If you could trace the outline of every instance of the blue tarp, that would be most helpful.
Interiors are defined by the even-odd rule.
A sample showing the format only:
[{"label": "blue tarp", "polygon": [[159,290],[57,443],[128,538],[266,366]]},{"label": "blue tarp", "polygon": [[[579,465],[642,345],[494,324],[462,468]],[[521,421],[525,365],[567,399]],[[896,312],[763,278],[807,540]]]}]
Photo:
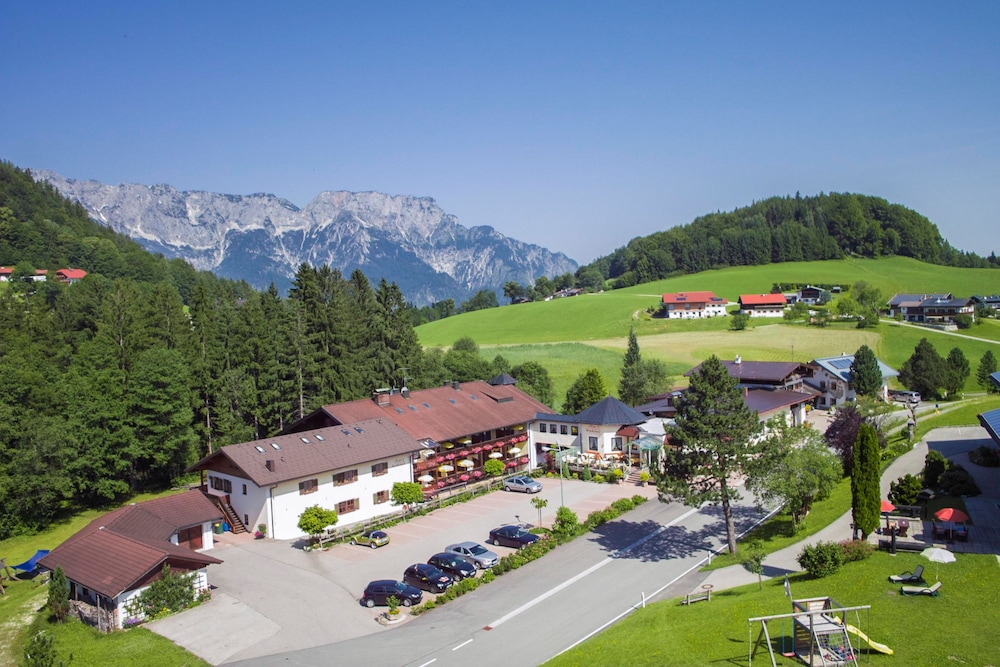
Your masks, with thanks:
[{"label": "blue tarp", "polygon": [[14,569],[26,572],[33,572],[37,567],[37,561],[46,555],[50,553],[50,550],[38,550],[29,560],[20,564],[9,566]]}]

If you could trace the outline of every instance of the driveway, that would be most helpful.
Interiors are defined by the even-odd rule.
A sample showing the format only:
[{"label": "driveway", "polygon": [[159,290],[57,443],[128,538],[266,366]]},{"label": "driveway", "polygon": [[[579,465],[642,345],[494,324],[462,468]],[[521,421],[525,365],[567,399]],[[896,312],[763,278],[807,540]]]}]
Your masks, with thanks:
[{"label": "driveway", "polygon": [[[247,659],[333,643],[391,630],[378,624],[376,619],[384,609],[366,609],[357,602],[365,586],[371,579],[400,578],[404,569],[414,562],[422,562],[451,543],[468,540],[485,542],[491,528],[518,521],[538,523],[538,513],[530,501],[537,496],[549,501],[542,515],[542,525],[550,526],[562,495],[581,520],[592,511],[605,508],[618,498],[639,494],[655,499],[656,487],[599,484],[570,480],[559,482],[558,478],[542,478],[543,491],[534,495],[498,491],[476,499],[439,510],[388,529],[390,544],[379,549],[337,544],[327,551],[304,553],[295,541],[254,540],[246,536],[219,535],[213,554],[225,561],[210,568],[209,579],[213,587],[212,600],[191,610],[148,624],[149,629],[166,637],[213,664]],[[490,547],[502,556],[513,550],[501,547]]]}]

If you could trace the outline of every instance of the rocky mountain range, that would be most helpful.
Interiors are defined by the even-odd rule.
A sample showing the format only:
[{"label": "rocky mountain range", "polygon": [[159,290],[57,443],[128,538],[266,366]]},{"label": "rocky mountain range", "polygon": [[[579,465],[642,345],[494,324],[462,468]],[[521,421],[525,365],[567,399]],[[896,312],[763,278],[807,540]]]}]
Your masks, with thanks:
[{"label": "rocky mountain range", "polygon": [[577,270],[577,263],[561,253],[506,237],[489,226],[464,227],[455,216],[445,213],[432,198],[390,195],[376,192],[322,192],[303,208],[270,194],[231,195],[197,191],[180,191],[168,185],[106,184],[90,180],[73,180],[49,171],[33,170],[34,178],[47,181],[68,198],[80,202],[96,220],[132,238],[151,251],[185,259],[195,267],[232,279],[241,279],[260,289],[273,281],[284,294],[301,263],[339,268],[345,275],[359,267],[373,283],[383,278],[398,285],[411,303],[422,305],[452,297],[458,303],[482,288],[501,292],[505,282],[513,280],[526,285],[542,274],[551,277]]}]

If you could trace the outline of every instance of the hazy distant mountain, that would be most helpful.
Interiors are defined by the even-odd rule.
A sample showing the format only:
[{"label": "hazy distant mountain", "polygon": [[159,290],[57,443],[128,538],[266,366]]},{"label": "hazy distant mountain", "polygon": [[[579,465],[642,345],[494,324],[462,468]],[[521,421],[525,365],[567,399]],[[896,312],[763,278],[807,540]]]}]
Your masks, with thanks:
[{"label": "hazy distant mountain", "polygon": [[506,237],[489,226],[466,228],[429,198],[376,193],[322,192],[303,209],[271,194],[229,195],[196,191],[180,191],[168,185],[107,184],[69,179],[49,171],[32,170],[35,179],[46,180],[66,196],[81,203],[95,219],[132,238],[150,250],[189,261],[195,267],[264,288],[273,280],[284,294],[299,264],[336,266],[346,275],[360,267],[373,283],[383,277],[398,284],[410,302],[421,305],[451,297],[461,301],[482,288],[500,291],[510,279],[526,285],[542,274],[550,277],[577,270],[577,264],[565,255]]}]

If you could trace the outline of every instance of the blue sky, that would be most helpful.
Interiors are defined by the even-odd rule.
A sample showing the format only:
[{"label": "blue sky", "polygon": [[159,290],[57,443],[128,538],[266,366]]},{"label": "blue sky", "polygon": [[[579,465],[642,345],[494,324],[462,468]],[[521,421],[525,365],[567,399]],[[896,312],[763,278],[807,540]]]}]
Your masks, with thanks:
[{"label": "blue sky", "polygon": [[955,247],[985,255],[1000,250],[1000,39],[1000,3],[607,2],[367,3],[104,2],[56,2],[7,5],[1,24],[0,157],[22,167],[51,169],[71,178],[154,184],[238,194],[270,192],[303,206],[322,190],[370,190],[432,197],[465,226],[490,225],[507,235],[563,252],[583,264],[637,237],[773,195],[849,191],[882,196],[927,215]]}]

